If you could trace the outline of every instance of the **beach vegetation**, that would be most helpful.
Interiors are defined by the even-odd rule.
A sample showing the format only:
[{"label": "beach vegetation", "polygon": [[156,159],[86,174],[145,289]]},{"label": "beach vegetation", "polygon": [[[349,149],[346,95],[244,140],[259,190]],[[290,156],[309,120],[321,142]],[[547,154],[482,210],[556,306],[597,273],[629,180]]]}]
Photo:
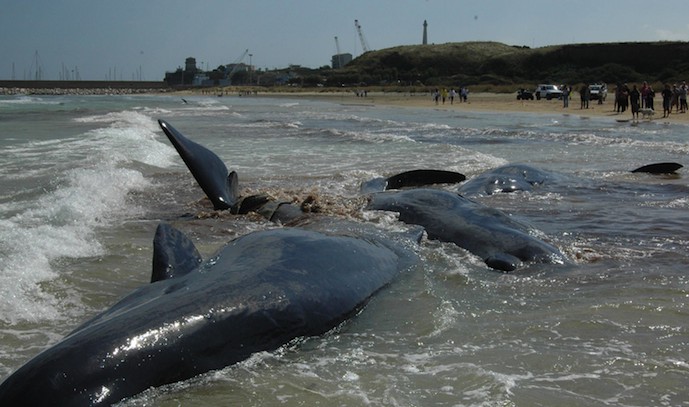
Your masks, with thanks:
[{"label": "beach vegetation", "polygon": [[495,86],[529,84],[546,82],[563,83],[628,82],[682,80],[689,78],[689,42],[679,42],[574,44],[536,48],[513,46],[495,42],[463,42],[432,45],[408,45],[367,52],[340,69],[333,70],[331,74],[335,77],[355,76],[368,78],[367,83],[376,84],[383,82],[413,85],[420,83],[428,85],[491,85]]}]

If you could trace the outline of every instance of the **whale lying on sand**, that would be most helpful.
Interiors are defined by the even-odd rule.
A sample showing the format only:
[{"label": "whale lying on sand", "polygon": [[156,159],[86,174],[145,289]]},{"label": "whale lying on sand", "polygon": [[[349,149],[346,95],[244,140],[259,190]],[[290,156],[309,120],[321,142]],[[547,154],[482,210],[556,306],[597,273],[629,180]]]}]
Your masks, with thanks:
[{"label": "whale lying on sand", "polygon": [[502,271],[513,271],[524,262],[534,262],[560,264],[567,262],[567,258],[555,247],[531,235],[530,228],[500,211],[470,200],[458,194],[443,190],[425,188],[372,194],[367,209],[398,212],[400,220],[406,223],[423,226],[429,238],[453,243],[482,258],[489,267]]},{"label": "whale lying on sand", "polygon": [[459,187],[459,194],[470,196],[483,194],[488,195],[504,192],[527,191],[531,191],[547,182],[551,182],[557,176],[529,165],[523,164],[510,164],[487,171],[471,179]]},{"label": "whale lying on sand", "polygon": [[[167,225],[159,226],[155,239],[153,282],[136,290],[102,313],[79,327],[61,341],[29,361],[0,384],[0,406],[84,406],[109,405],[153,387],[184,380],[208,371],[222,368],[246,359],[255,352],[273,350],[297,338],[324,334],[357,313],[374,294],[415,263],[416,258],[409,239],[389,237],[362,225],[316,218],[297,227],[254,232],[231,241],[203,263],[194,246],[182,233]],[[416,231],[412,237],[418,242],[422,233]]]},{"label": "whale lying on sand", "polygon": [[[567,188],[578,181],[566,175],[537,168],[527,164],[510,164],[492,169],[470,179],[461,185],[458,190],[461,195],[466,196],[489,195],[500,193],[507,193],[520,191],[525,192],[532,192],[546,185],[551,186],[562,186]],[[683,167],[680,163],[668,162],[661,162],[642,166],[631,171],[633,173],[666,174],[676,174],[676,171]]]}]

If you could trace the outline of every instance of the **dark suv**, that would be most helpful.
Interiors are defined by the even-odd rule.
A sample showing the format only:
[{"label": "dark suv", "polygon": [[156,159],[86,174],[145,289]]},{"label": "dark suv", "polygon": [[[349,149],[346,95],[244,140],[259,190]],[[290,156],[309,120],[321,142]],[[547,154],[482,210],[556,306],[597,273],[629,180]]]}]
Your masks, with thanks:
[{"label": "dark suv", "polygon": [[517,100],[533,100],[534,98],[533,92],[532,92],[523,88],[517,91]]}]

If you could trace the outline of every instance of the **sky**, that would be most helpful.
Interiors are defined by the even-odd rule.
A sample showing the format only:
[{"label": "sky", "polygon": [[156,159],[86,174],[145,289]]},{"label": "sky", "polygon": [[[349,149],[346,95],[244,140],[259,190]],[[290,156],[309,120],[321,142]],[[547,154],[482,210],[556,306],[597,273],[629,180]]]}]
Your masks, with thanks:
[{"label": "sky", "polygon": [[0,0],[0,79],[35,79],[38,65],[43,80],[73,79],[77,72],[81,80],[162,80],[166,71],[173,71],[183,66],[186,57],[195,57],[199,68],[212,69],[224,64],[238,62],[247,48],[249,52],[242,61],[261,69],[284,68],[291,64],[314,68],[329,65],[337,49],[334,39],[337,35],[341,52],[359,56],[363,51],[353,20],[358,20],[369,48],[373,50],[422,43],[423,20],[428,21],[428,41],[435,44],[470,41],[494,41],[512,45],[535,47],[575,43],[658,41],[689,41],[689,0],[294,0]]}]

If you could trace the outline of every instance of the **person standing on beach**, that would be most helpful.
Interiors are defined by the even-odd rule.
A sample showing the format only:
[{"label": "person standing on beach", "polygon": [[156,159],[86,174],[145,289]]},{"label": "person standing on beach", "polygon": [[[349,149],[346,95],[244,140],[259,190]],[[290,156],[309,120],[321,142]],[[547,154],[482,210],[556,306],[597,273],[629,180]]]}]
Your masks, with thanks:
[{"label": "person standing on beach", "polygon": [[631,109],[632,115],[632,119],[634,119],[638,120],[638,116],[640,108],[640,93],[636,85],[633,85],[633,87],[629,94]]},{"label": "person standing on beach", "polygon": [[642,96],[644,100],[645,106],[645,107],[649,109],[654,110],[654,101],[655,93],[651,85],[648,85],[647,92],[645,96]]},{"label": "person standing on beach", "polygon": [[673,92],[669,84],[666,83],[664,88],[661,94],[662,94],[663,102],[663,114],[664,112],[663,118],[668,117],[670,116],[671,110],[671,104],[673,97]]},{"label": "person standing on beach", "polygon": [[562,90],[563,108],[568,108],[569,102],[570,91],[570,87],[567,85],[563,85]]},{"label": "person standing on beach", "polygon": [[682,113],[686,113],[687,111],[687,91],[688,91],[687,87],[687,83],[683,80],[682,83],[679,87],[679,107]]},{"label": "person standing on beach", "polygon": [[457,94],[454,88],[450,90],[449,97],[451,105],[452,105]]},{"label": "person standing on beach", "polygon": [[581,105],[580,109],[589,108],[590,90],[588,84],[585,84],[581,87],[580,92]]},{"label": "person standing on beach", "polygon": [[648,94],[650,87],[646,81],[644,81],[642,85],[640,90],[641,96],[641,108],[646,108],[646,102]]},{"label": "person standing on beach", "polygon": [[679,111],[679,89],[677,84],[676,83],[672,85],[672,96],[670,105],[670,109],[671,111],[674,106],[675,108],[675,112],[678,113]]}]

